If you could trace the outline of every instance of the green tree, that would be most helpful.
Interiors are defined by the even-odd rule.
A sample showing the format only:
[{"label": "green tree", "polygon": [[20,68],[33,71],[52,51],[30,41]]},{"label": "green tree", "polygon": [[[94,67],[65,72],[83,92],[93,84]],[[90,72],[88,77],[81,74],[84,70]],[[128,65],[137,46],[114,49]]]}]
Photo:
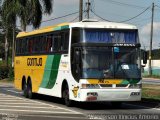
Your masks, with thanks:
[{"label": "green tree", "polygon": [[13,33],[12,50],[12,61],[13,63],[14,53],[15,34],[16,24],[17,18],[19,18],[21,23],[21,28],[22,26],[23,31],[27,31],[26,30],[27,25],[33,25],[34,28],[39,28],[40,25],[42,20],[42,15],[45,14],[51,14],[52,10],[52,1],[54,0],[3,0],[1,12],[1,16],[4,30],[5,30],[5,58],[8,62],[8,57],[7,59],[8,53],[8,42],[7,37],[8,33],[8,29],[11,28],[13,29]]},{"label": "green tree", "polygon": [[15,24],[16,22],[16,17],[19,17],[21,22],[21,25],[24,31],[26,30],[26,26],[29,25],[33,25],[34,28],[38,28],[40,26],[42,19],[42,15],[45,14],[51,14],[52,10],[52,4],[53,0],[4,0],[2,6],[2,11],[5,16],[5,19],[12,24]]},{"label": "green tree", "polygon": [[20,1],[22,6],[23,6],[22,9],[24,10],[20,10],[20,12],[18,16],[20,17],[22,28],[25,32],[26,28],[26,26],[30,24],[31,26],[32,24],[34,28],[39,28],[40,25],[42,20],[42,15],[45,14],[51,14],[52,10],[52,1],[54,0],[18,0]]}]

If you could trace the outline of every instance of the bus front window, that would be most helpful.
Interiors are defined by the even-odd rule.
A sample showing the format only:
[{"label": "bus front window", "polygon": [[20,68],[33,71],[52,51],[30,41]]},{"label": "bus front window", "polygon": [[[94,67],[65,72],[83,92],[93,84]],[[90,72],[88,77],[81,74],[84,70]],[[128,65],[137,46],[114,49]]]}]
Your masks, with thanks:
[{"label": "bus front window", "polygon": [[[108,48],[86,48],[83,50],[82,57],[82,78],[104,78],[104,75],[105,71],[109,69],[110,68],[110,64],[113,64],[112,53],[112,48],[110,47],[106,47]],[[109,73],[111,74],[106,77],[108,78],[113,78],[113,73]]]},{"label": "bus front window", "polygon": [[137,67],[139,67],[138,64],[138,49],[134,48],[128,48],[120,47],[122,48],[114,47],[114,70],[115,78],[123,78],[140,79],[141,77],[140,73],[140,68]]},{"label": "bus front window", "polygon": [[138,53],[136,48],[128,48],[120,47],[118,51],[115,51],[115,47],[99,47],[95,48],[89,47],[91,48],[84,48],[82,54],[82,78],[86,78],[84,79],[91,78],[99,79],[103,78],[103,79],[107,78],[126,79],[140,79],[140,68],[138,68],[138,56],[137,52]]},{"label": "bus front window", "polygon": [[98,29],[85,29],[83,33],[83,41],[81,42],[94,43],[124,43],[137,44],[139,40],[138,39],[138,34],[137,30],[114,30]]}]

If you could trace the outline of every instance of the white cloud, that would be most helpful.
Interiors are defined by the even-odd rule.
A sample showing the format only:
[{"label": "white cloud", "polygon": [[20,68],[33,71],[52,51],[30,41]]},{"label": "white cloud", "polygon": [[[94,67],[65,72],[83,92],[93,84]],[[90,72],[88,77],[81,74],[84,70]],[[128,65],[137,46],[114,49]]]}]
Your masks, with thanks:
[{"label": "white cloud", "polygon": [[[147,24],[140,29],[140,40],[142,44],[142,48],[144,48],[145,45],[147,50],[148,48],[149,50],[150,40],[151,28],[151,24],[149,23]],[[160,44],[160,22],[154,22],[153,27],[153,47],[151,48],[155,49],[159,48]]]},{"label": "white cloud", "polygon": [[[149,35],[151,30],[151,24],[150,23],[144,26],[143,27],[141,30],[141,33],[145,35]],[[160,22],[154,22],[153,26],[154,30],[152,31],[154,31],[154,35],[158,35],[160,32]]]}]

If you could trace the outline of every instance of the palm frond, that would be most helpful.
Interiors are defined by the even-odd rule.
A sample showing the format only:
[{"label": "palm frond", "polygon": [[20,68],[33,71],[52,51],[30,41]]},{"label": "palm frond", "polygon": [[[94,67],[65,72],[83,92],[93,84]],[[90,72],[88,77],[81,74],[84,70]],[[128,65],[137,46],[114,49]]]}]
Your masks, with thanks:
[{"label": "palm frond", "polygon": [[52,7],[53,0],[42,0],[43,7],[44,13],[51,14],[53,8]]}]

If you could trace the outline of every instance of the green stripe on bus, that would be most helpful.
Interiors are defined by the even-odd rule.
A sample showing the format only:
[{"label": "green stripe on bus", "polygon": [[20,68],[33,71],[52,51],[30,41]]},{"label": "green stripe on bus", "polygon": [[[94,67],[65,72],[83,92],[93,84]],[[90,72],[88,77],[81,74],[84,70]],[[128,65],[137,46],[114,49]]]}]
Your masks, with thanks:
[{"label": "green stripe on bus", "polygon": [[49,55],[47,58],[46,64],[44,72],[43,79],[41,85],[42,88],[46,88],[50,89],[54,87],[57,77],[59,66],[60,61],[61,57],[61,55]]},{"label": "green stripe on bus", "polygon": [[49,81],[47,85],[47,88],[50,89],[54,87],[57,77],[59,68],[60,60],[61,59],[61,55],[55,55],[53,61],[52,68]]},{"label": "green stripe on bus", "polygon": [[69,29],[69,25],[67,25],[63,26],[57,27],[53,29],[54,31],[58,30]]},{"label": "green stripe on bus", "polygon": [[123,80],[121,84],[135,84],[139,82],[141,80],[136,79],[138,80],[132,79],[130,80]]},{"label": "green stripe on bus", "polygon": [[51,72],[53,63],[54,56],[53,55],[49,55],[47,58],[45,67],[44,72],[43,79],[41,85],[42,88],[46,88],[47,85],[50,79]]}]

